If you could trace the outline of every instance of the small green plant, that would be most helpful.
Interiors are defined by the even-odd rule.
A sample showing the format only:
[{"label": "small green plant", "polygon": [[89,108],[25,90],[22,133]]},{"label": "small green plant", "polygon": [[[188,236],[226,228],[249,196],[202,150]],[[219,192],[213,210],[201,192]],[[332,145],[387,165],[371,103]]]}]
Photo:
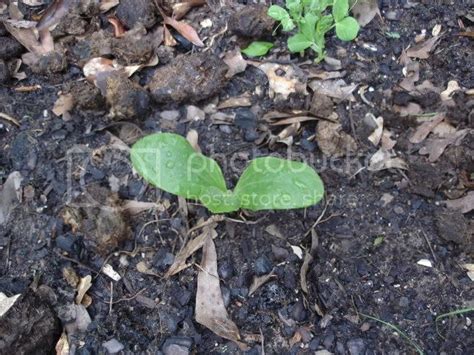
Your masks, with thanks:
[{"label": "small green plant", "polygon": [[274,44],[270,42],[260,41],[254,41],[246,48],[241,51],[241,52],[245,54],[249,57],[257,57],[262,56],[267,54],[270,49],[274,46]]},{"label": "small green plant", "polygon": [[301,208],[313,205],[320,201],[324,193],[324,187],[322,181],[316,172],[311,167],[304,163],[271,157],[265,157],[253,159],[243,173],[233,191],[228,190],[221,170],[216,161],[196,152],[186,139],[178,135],[169,133],[157,133],[145,137],[136,142],[131,149],[131,160],[134,168],[146,181],[159,188],[170,193],[191,199],[198,200],[213,213],[222,213],[235,211],[241,208],[252,210],[285,209]]},{"label": "small green plant", "polygon": [[[296,33],[289,37],[287,44],[290,51],[295,53],[304,51],[309,48],[313,50],[317,55],[316,62],[321,61],[325,55],[325,34],[335,27],[336,34],[338,38],[344,41],[350,41],[356,38],[359,30],[359,26],[357,22],[353,17],[349,16],[349,0],[286,0],[286,9],[277,5],[272,5],[268,10],[268,15],[281,23],[283,31],[288,32],[292,31],[296,28]],[[332,7],[331,11],[328,10]]]}]

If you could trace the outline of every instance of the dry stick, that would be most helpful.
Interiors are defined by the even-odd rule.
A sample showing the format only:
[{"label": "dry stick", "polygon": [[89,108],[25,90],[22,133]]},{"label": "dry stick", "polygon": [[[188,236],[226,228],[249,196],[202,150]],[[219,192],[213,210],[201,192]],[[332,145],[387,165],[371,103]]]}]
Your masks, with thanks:
[{"label": "dry stick", "polygon": [[97,274],[101,273],[100,272],[89,266],[84,264],[81,262],[70,257],[68,257],[56,251],[55,250],[55,254],[64,259],[72,262],[88,270]]},{"label": "dry stick", "polygon": [[426,242],[427,243],[432,255],[435,262],[437,262],[437,259],[433,249],[430,242],[429,241],[427,236],[423,229],[421,229],[421,232]]},{"label": "dry stick", "polygon": [[308,230],[304,235],[304,237],[307,237],[311,231],[313,229],[320,223],[322,219],[325,214],[329,204],[329,199],[327,199],[326,202],[325,206],[322,212],[318,218],[315,222]]},{"label": "dry stick", "polygon": [[0,117],[8,122],[13,124],[17,126],[18,127],[20,127],[20,123],[16,119],[11,116],[7,115],[8,114],[2,113],[0,111]]}]

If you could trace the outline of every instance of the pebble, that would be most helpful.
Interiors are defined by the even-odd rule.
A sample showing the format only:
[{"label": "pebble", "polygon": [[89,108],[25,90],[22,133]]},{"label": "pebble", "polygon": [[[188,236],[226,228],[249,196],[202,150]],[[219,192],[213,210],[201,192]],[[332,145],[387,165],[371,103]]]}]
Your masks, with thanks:
[{"label": "pebble", "polygon": [[274,256],[276,260],[281,261],[286,260],[289,255],[289,251],[286,249],[281,247],[275,246],[277,245],[272,245],[272,251]]},{"label": "pebble", "polygon": [[219,130],[224,133],[227,134],[231,134],[232,132],[232,131],[229,125],[219,125]]},{"label": "pebble", "polygon": [[174,121],[179,119],[180,115],[179,111],[175,110],[169,110],[161,112],[160,117],[165,120]]},{"label": "pebble", "polygon": [[230,279],[234,274],[234,269],[231,261],[229,260],[224,260],[219,264],[218,269],[218,273],[221,278],[225,280]]},{"label": "pebble", "polygon": [[234,121],[235,125],[240,128],[242,129],[253,130],[256,128],[257,124],[257,120],[255,115],[250,109],[246,108],[241,108],[236,111],[236,115]]},{"label": "pebble", "polygon": [[186,117],[188,121],[197,121],[204,120],[205,118],[205,112],[196,106],[190,105],[186,107],[187,115]]},{"label": "pebble", "polygon": [[180,336],[171,337],[166,339],[162,347],[163,354],[168,355],[188,355],[193,344],[193,340],[189,337]]},{"label": "pebble", "polygon": [[303,322],[307,317],[307,312],[304,306],[302,299],[301,299],[296,303],[294,304],[291,310],[290,317],[294,320],[298,322]]},{"label": "pebble", "polygon": [[253,142],[259,138],[259,135],[255,129],[251,129],[253,130],[246,130],[244,136],[244,140],[247,142]]},{"label": "pebble", "polygon": [[347,342],[346,345],[349,351],[350,355],[361,355],[365,353],[366,346],[364,340],[360,338],[355,338],[357,339],[352,339]]},{"label": "pebble", "polygon": [[254,272],[259,276],[267,274],[271,272],[272,268],[272,264],[270,260],[264,255],[261,256],[255,260],[254,267]]},{"label": "pebble", "polygon": [[109,354],[115,354],[123,350],[124,349],[124,345],[114,338],[113,338],[106,342],[105,342],[102,344]]}]

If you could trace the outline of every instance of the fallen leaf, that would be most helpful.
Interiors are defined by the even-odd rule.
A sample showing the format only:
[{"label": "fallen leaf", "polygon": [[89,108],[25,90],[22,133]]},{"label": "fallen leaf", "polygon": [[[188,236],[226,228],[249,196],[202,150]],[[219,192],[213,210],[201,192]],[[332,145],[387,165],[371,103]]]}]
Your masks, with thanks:
[{"label": "fallen leaf", "polygon": [[353,94],[352,94],[357,87],[357,84],[348,84],[342,79],[338,79],[334,80],[312,80],[308,85],[313,91],[313,92],[341,100],[346,100],[355,101]]},{"label": "fallen leaf", "polygon": [[396,155],[393,151],[384,148],[380,148],[371,158],[369,162],[368,171],[377,171],[394,168],[403,169],[409,169],[406,163],[403,159],[396,157]]},{"label": "fallen leaf", "polygon": [[109,277],[113,280],[117,282],[121,280],[121,278],[122,278],[118,272],[116,272],[110,264],[105,264],[100,271]]},{"label": "fallen leaf", "polygon": [[199,139],[198,133],[196,130],[192,129],[187,133],[186,138],[187,140],[191,145],[196,152],[201,153],[201,150],[198,143],[198,137]]},{"label": "fallen leaf", "polygon": [[123,37],[126,31],[123,25],[120,21],[119,19],[114,16],[110,16],[109,18],[108,16],[108,21],[114,28],[114,35],[116,38],[120,38]]},{"label": "fallen leaf", "polygon": [[313,262],[315,253],[319,243],[318,237],[313,227],[311,230],[311,247],[306,250],[303,263],[300,270],[300,286],[304,293],[308,294],[309,290],[308,289],[306,276],[310,265]]},{"label": "fallen leaf", "polygon": [[443,101],[446,101],[451,100],[451,97],[454,92],[457,91],[461,90],[461,88],[456,80],[452,80],[448,82],[447,89],[440,93],[440,96]]},{"label": "fallen leaf", "polygon": [[341,157],[351,154],[357,150],[357,143],[351,136],[343,131],[341,124],[324,120],[320,120],[317,125],[316,132],[316,140],[320,149],[326,156]]},{"label": "fallen leaf", "polygon": [[73,94],[60,94],[53,107],[52,112],[57,116],[63,116],[63,119],[66,121],[70,120],[70,116],[69,111],[73,110],[74,104]]},{"label": "fallen leaf", "polygon": [[406,106],[402,106],[394,105],[393,107],[393,111],[400,114],[401,117],[414,116],[418,115],[423,113],[423,110],[419,104],[412,102],[411,102]]},{"label": "fallen leaf", "polygon": [[378,5],[378,0],[354,0],[351,11],[354,16],[359,24],[359,25],[363,27],[370,23],[377,14],[380,18],[382,18]]},{"label": "fallen leaf", "polygon": [[18,294],[10,297],[7,297],[4,293],[0,292],[0,318],[5,314],[8,312],[8,311],[14,304],[21,295],[22,294]]},{"label": "fallen leaf", "polygon": [[172,18],[167,16],[163,16],[164,22],[166,24],[171,26],[177,31],[185,38],[195,45],[199,47],[203,47],[205,45],[204,44],[199,37],[199,36],[194,28],[188,24],[182,21],[178,21]]},{"label": "fallen leaf", "polygon": [[415,84],[420,78],[420,65],[417,61],[413,61],[407,57],[404,61],[405,65],[402,70],[404,78],[399,84],[400,87],[409,92],[413,92],[415,89]]},{"label": "fallen leaf", "polygon": [[451,134],[443,138],[431,138],[427,139],[424,146],[419,150],[419,154],[424,155],[429,155],[428,159],[430,162],[434,162],[438,160],[445,150],[449,145],[459,145],[464,138],[470,131],[469,129],[464,129]]},{"label": "fallen leaf", "polygon": [[409,141],[414,144],[418,144],[424,141],[437,125],[443,121],[445,117],[445,113],[438,113],[429,120],[421,124],[411,136],[410,135]]},{"label": "fallen leaf", "polygon": [[230,78],[239,73],[244,72],[247,66],[247,62],[243,57],[242,55],[239,47],[238,47],[226,53],[223,59],[223,61],[228,65],[229,69],[226,75],[227,78]]},{"label": "fallen leaf", "polygon": [[0,189],[0,225],[1,225],[7,222],[10,213],[21,199],[22,192],[20,188],[23,178],[18,170],[10,173],[7,179]]},{"label": "fallen leaf", "polygon": [[278,100],[287,100],[290,94],[297,93],[307,95],[306,86],[306,79],[301,69],[290,65],[284,65],[273,63],[263,63],[248,61],[248,63],[257,67],[265,73],[269,81],[269,94],[270,98],[275,98]]},{"label": "fallen leaf", "polygon": [[225,308],[218,275],[217,270],[217,256],[215,246],[211,236],[206,235],[203,247],[203,252],[201,265],[201,269],[198,274],[197,287],[195,314],[196,321],[209,329],[217,335],[221,337],[232,341],[236,343],[243,352],[250,348],[239,340],[241,339],[237,325],[231,320]]},{"label": "fallen leaf", "polygon": [[392,134],[389,130],[385,129],[384,128],[383,133],[381,139],[381,147],[388,150],[393,148],[396,144],[397,142],[391,138]]},{"label": "fallen leaf", "polygon": [[173,17],[177,20],[178,20],[184,17],[193,7],[197,7],[206,4],[206,0],[189,0],[177,3],[176,3],[172,5],[173,15]]},{"label": "fallen leaf", "polygon": [[430,55],[430,52],[434,50],[438,43],[440,38],[440,36],[435,36],[423,42],[411,47],[407,49],[406,53],[408,57],[422,59],[428,59]]},{"label": "fallen leaf", "polygon": [[165,209],[163,205],[158,203],[152,202],[141,201],[133,200],[125,200],[123,206],[122,204],[122,209],[131,215],[136,215],[145,211],[149,210],[154,209],[160,212],[164,212]]},{"label": "fallen leaf", "polygon": [[92,279],[91,275],[84,276],[86,277],[81,278],[79,283],[77,287],[77,296],[76,294],[75,301],[77,305],[81,304],[86,293],[92,285]]},{"label": "fallen leaf", "polygon": [[137,263],[136,267],[137,271],[143,274],[160,277],[162,276],[158,274],[157,273],[149,267],[145,261],[141,261]]},{"label": "fallen leaf", "polygon": [[273,273],[273,269],[269,274],[261,276],[255,276],[249,289],[248,295],[250,296],[258,290],[258,289],[272,278],[277,276]]},{"label": "fallen leaf", "polygon": [[459,198],[460,199],[450,200],[444,201],[444,202],[448,208],[460,211],[462,214],[468,213],[474,209],[474,191],[469,191],[466,196]]},{"label": "fallen leaf", "polygon": [[278,133],[278,135],[271,135],[269,138],[268,143],[270,147],[272,147],[277,143],[282,143],[288,145],[286,146],[290,146],[292,145],[294,136],[297,135],[298,132],[301,126],[300,122],[296,122],[288,126]]},{"label": "fallen leaf", "polygon": [[75,5],[75,0],[54,0],[44,12],[36,27],[38,31],[48,30],[48,32],[53,29],[70,10],[70,7]]},{"label": "fallen leaf", "polygon": [[220,110],[223,109],[239,107],[248,107],[252,105],[251,98],[248,94],[246,94],[236,97],[232,97],[224,101],[220,102],[218,106],[216,107]]},{"label": "fallen leaf", "polygon": [[55,349],[56,355],[69,355],[70,353],[70,348],[67,335],[65,331],[64,330],[61,336],[57,342],[55,346]]},{"label": "fallen leaf", "polygon": [[173,263],[165,275],[167,278],[185,269],[191,265],[186,264],[186,260],[193,254],[198,250],[202,248],[208,236],[213,239],[218,236],[215,230],[215,225],[211,224],[210,226],[204,226],[202,233],[198,236],[190,240],[186,245],[176,256]]}]

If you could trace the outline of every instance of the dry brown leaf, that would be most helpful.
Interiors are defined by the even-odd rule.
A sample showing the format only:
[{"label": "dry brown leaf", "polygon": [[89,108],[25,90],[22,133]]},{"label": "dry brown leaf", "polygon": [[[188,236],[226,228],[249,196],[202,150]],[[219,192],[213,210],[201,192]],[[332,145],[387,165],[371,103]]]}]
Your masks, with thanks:
[{"label": "dry brown leaf", "polygon": [[269,138],[268,143],[271,148],[276,144],[274,143],[282,143],[288,145],[286,146],[291,146],[293,143],[293,138],[298,132],[301,126],[300,122],[296,122],[288,126],[281,131],[276,136],[272,135]]},{"label": "dry brown leaf", "polygon": [[161,275],[158,274],[149,267],[145,261],[141,261],[137,263],[136,268],[138,272],[148,275],[153,276],[160,277],[161,279]]},{"label": "dry brown leaf", "polygon": [[270,98],[275,98],[278,100],[287,100],[290,94],[297,93],[307,95],[306,86],[306,79],[301,69],[290,65],[285,65],[273,63],[263,63],[248,61],[248,63],[257,67],[265,73],[269,81],[269,94]]},{"label": "dry brown leaf", "polygon": [[171,26],[177,31],[185,38],[195,45],[199,47],[203,47],[204,45],[196,31],[192,26],[182,21],[178,21],[170,17],[166,16],[164,16],[164,23]]},{"label": "dry brown leaf", "polygon": [[394,168],[403,169],[408,169],[408,165],[406,163],[403,159],[397,157],[393,150],[389,150],[382,147],[372,156],[369,162],[368,171],[377,171]]},{"label": "dry brown leaf", "polygon": [[71,6],[74,6],[75,0],[54,0],[46,10],[43,14],[36,27],[38,31],[48,30],[52,30],[70,10]]},{"label": "dry brown leaf", "polygon": [[64,330],[61,336],[57,342],[55,346],[56,355],[69,355],[70,353],[70,348],[67,335],[65,331]]},{"label": "dry brown leaf", "polygon": [[469,212],[473,210],[474,208],[474,191],[470,191],[467,195],[461,198],[453,200],[444,201],[447,207],[451,209],[459,210],[460,212],[464,214]]},{"label": "dry brown leaf", "polygon": [[353,0],[352,13],[358,22],[360,26],[364,27],[371,22],[376,15],[379,15],[380,18],[382,18],[378,5],[378,0]]},{"label": "dry brown leaf", "polygon": [[86,277],[81,278],[79,283],[77,287],[77,294],[75,298],[75,303],[79,305],[80,304],[81,304],[87,291],[89,290],[92,285],[92,279],[91,275],[84,276]]},{"label": "dry brown leaf", "polygon": [[164,212],[165,209],[163,205],[157,203],[151,202],[142,201],[130,200],[125,200],[123,206],[122,204],[122,209],[131,215],[136,215],[145,211],[149,210],[154,209],[160,212]]},{"label": "dry brown leaf", "polygon": [[108,16],[108,21],[114,28],[114,36],[117,38],[123,37],[126,31],[123,25],[120,21],[119,19],[114,16],[110,16],[109,18]]},{"label": "dry brown leaf", "polygon": [[396,144],[397,142],[391,138],[392,134],[389,130],[385,129],[384,129],[382,134],[381,141],[381,147],[388,150],[393,148]]},{"label": "dry brown leaf", "polygon": [[186,260],[194,253],[198,250],[202,248],[208,236],[213,239],[218,236],[215,230],[215,224],[211,223],[213,224],[204,227],[202,233],[198,236],[190,240],[182,250],[177,254],[173,263],[167,272],[166,271],[165,277],[169,277],[185,269],[191,265],[186,264]]},{"label": "dry brown leaf", "polygon": [[316,134],[316,140],[320,149],[325,155],[335,157],[342,157],[351,154],[357,150],[357,143],[351,136],[343,131],[341,124],[324,120],[320,120],[317,125]]},{"label": "dry brown leaf", "polygon": [[266,283],[272,278],[276,276],[272,270],[270,273],[262,276],[255,276],[249,289],[248,295],[250,296],[254,293],[262,286]]},{"label": "dry brown leaf", "polygon": [[430,162],[434,162],[438,160],[445,150],[449,145],[459,145],[464,138],[470,131],[469,129],[464,129],[451,134],[443,138],[431,138],[427,139],[425,145],[419,150],[419,154],[424,155],[429,155],[428,159]]},{"label": "dry brown leaf", "polygon": [[69,112],[73,109],[74,105],[74,101],[73,96],[72,94],[60,94],[53,107],[52,112],[57,116],[63,116],[63,120],[67,121],[71,119]]},{"label": "dry brown leaf", "polygon": [[[44,31],[41,38],[36,27],[37,23],[30,21],[23,21],[5,20],[3,23],[7,31],[34,56],[39,56],[54,50],[54,45],[51,38],[52,38],[48,30]],[[27,60],[25,64],[31,63],[31,60]]]},{"label": "dry brown leaf", "polygon": [[309,83],[309,87],[316,93],[334,98],[341,100],[345,100],[356,101],[352,94],[357,87],[357,84],[348,84],[342,79],[337,79],[335,80],[313,80]]},{"label": "dry brown leaf", "polygon": [[108,11],[119,4],[120,2],[120,0],[101,0],[100,3],[100,7],[99,7],[101,12],[106,12]]},{"label": "dry brown leaf", "polygon": [[193,7],[197,7],[206,4],[206,0],[189,0],[178,3],[172,5],[173,15],[173,17],[177,20],[179,20],[185,16]]},{"label": "dry brown leaf", "polygon": [[440,36],[435,36],[421,43],[411,47],[406,50],[407,57],[422,59],[428,59],[430,55],[430,52],[434,50],[438,43],[440,38]]},{"label": "dry brown leaf", "polygon": [[211,236],[206,235],[203,247],[203,252],[201,265],[201,269],[198,275],[195,314],[196,321],[209,329],[217,335],[221,337],[232,341],[236,343],[242,351],[248,350],[250,348],[241,341],[238,327],[230,318],[225,307],[221,290],[217,269],[217,256],[215,246]]},{"label": "dry brown leaf", "polygon": [[412,102],[411,102],[406,106],[402,106],[394,105],[393,107],[393,111],[400,114],[401,117],[412,116],[414,116],[419,115],[423,113],[423,109],[422,108],[419,104]]},{"label": "dry brown leaf", "polygon": [[400,87],[409,92],[415,91],[415,84],[420,78],[420,65],[417,61],[413,61],[409,58],[407,56],[405,60],[405,65],[402,71],[404,76],[404,78],[399,84]]},{"label": "dry brown leaf", "polygon": [[345,71],[326,71],[319,69],[318,69],[313,66],[304,69],[306,74],[308,79],[316,79],[323,80],[338,79],[343,77],[347,74],[346,73]]},{"label": "dry brown leaf", "polygon": [[230,78],[239,73],[244,72],[247,66],[247,62],[243,57],[241,53],[240,48],[236,47],[238,48],[235,48],[231,51],[227,52],[224,57],[223,60],[227,65],[229,69],[226,75],[227,78]]},{"label": "dry brown leaf", "polygon": [[446,101],[451,100],[451,97],[454,92],[457,91],[461,90],[461,88],[456,80],[452,80],[448,82],[447,89],[440,93],[440,96],[443,101]]},{"label": "dry brown leaf", "polygon": [[219,110],[223,109],[239,107],[248,107],[252,105],[251,99],[250,95],[246,94],[236,97],[232,97],[220,103],[217,107]]},{"label": "dry brown leaf", "polygon": [[409,139],[410,142],[414,144],[418,144],[424,141],[437,125],[443,121],[445,117],[445,113],[438,113],[438,114],[432,117],[431,120],[425,122],[421,124],[411,136]]},{"label": "dry brown leaf", "polygon": [[197,131],[193,129],[192,129],[187,133],[186,138],[196,152],[201,153],[201,149],[199,146],[198,142],[199,136]]},{"label": "dry brown leaf", "polygon": [[371,123],[369,123],[371,127],[375,127],[374,131],[369,135],[368,140],[375,146],[377,146],[380,142],[382,138],[383,132],[383,130],[384,120],[382,116],[380,116],[376,118],[373,114],[369,113],[365,116],[364,120]]},{"label": "dry brown leaf", "polygon": [[309,250],[307,249],[305,253],[304,260],[300,270],[300,286],[304,293],[308,294],[309,290],[308,289],[306,276],[310,265],[314,259],[313,255],[314,255],[319,244],[318,236],[317,236],[316,232],[313,227],[311,230],[311,246]]},{"label": "dry brown leaf", "polygon": [[164,37],[164,45],[169,47],[173,47],[177,45],[178,44],[177,42],[171,34],[169,30],[166,25],[163,25]]}]

